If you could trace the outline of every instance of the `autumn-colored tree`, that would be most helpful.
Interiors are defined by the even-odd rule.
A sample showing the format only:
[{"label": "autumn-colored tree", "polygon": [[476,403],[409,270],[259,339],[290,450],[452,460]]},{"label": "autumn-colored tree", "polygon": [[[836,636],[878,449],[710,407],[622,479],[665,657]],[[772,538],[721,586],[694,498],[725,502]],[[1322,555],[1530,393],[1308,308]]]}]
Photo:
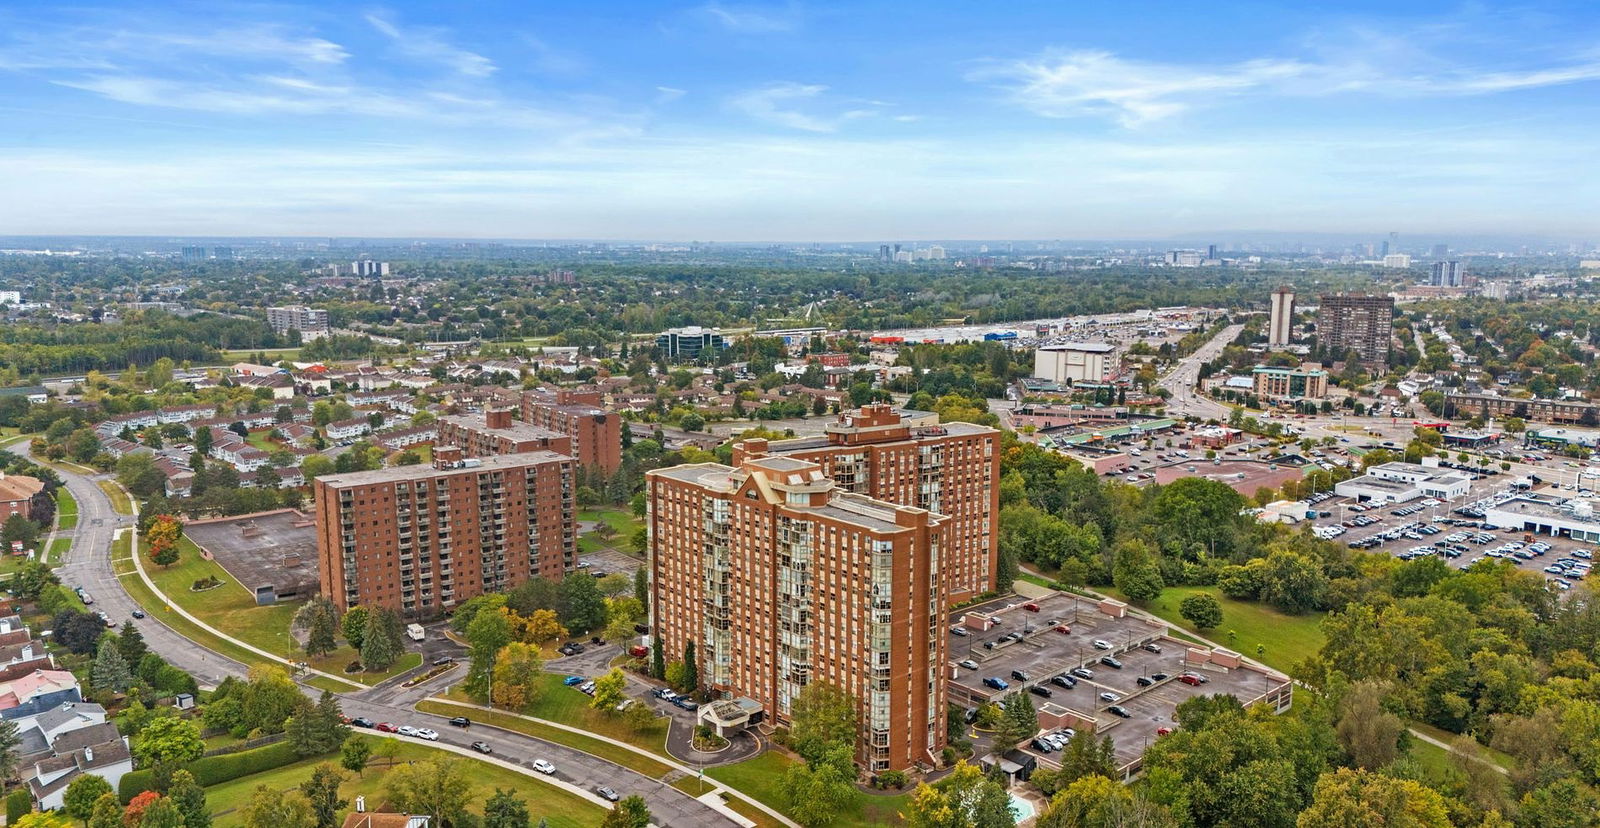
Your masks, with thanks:
[{"label": "autumn-colored tree", "polygon": [[567,628],[560,624],[556,611],[548,609],[540,609],[535,611],[525,619],[523,640],[529,643],[540,644],[565,637],[569,634]]},{"label": "autumn-colored tree", "polygon": [[146,540],[151,560],[157,564],[165,567],[177,562],[179,557],[179,543],[183,530],[181,521],[172,515],[162,514],[154,519],[146,533]]},{"label": "autumn-colored tree", "polygon": [[144,813],[150,805],[160,798],[160,794],[154,791],[145,791],[132,798],[123,813],[123,824],[129,828],[136,828],[142,820]]}]

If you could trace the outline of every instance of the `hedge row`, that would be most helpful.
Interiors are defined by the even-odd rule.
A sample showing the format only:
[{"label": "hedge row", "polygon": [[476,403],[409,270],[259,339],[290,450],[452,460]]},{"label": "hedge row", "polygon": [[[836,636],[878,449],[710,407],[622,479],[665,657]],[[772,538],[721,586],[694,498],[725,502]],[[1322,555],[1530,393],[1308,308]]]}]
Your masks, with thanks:
[{"label": "hedge row", "polygon": [[[230,754],[204,757],[185,766],[195,777],[199,785],[208,787],[250,775],[282,767],[304,758],[297,755],[287,740],[263,747]],[[127,803],[135,796],[154,787],[154,774],[152,769],[140,769],[125,774],[119,782],[118,795],[123,803]]]}]

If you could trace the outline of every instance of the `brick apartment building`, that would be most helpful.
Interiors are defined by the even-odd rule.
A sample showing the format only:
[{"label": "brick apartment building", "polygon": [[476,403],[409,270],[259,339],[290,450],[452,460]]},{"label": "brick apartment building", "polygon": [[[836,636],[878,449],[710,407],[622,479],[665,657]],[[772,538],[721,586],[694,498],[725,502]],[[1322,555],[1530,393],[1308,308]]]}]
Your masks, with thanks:
[{"label": "brick apartment building", "polygon": [[931,512],[846,492],[816,463],[779,455],[745,458],[738,468],[712,463],[653,470],[647,474],[652,623],[666,653],[681,654],[689,640],[694,642],[705,688],[724,698],[751,698],[781,725],[788,722],[793,701],[805,685],[823,680],[845,689],[858,701],[861,727],[856,760],[871,772],[936,763],[946,740],[944,666],[948,647],[943,618],[949,599],[939,551],[949,520]]},{"label": "brick apartment building", "polygon": [[818,463],[841,490],[938,513],[949,517],[944,527],[941,572],[947,581],[950,602],[960,602],[993,588],[997,565],[998,525],[999,434],[986,426],[958,422],[929,426],[911,426],[904,415],[887,405],[879,404],[840,414],[836,421],[825,425],[825,435],[774,441],[751,439],[735,444],[732,459],[735,465],[750,457],[781,456]]},{"label": "brick apartment building", "polygon": [[1317,320],[1317,333],[1319,345],[1334,358],[1341,358],[1345,352],[1354,350],[1363,363],[1386,364],[1388,360],[1394,313],[1394,299],[1389,296],[1342,293],[1321,295]]},{"label": "brick apartment building", "polygon": [[543,427],[512,420],[511,410],[506,408],[492,408],[481,414],[471,414],[441,417],[436,423],[438,446],[453,446],[461,449],[465,457],[484,457],[543,450],[572,456],[572,441],[570,436]]},{"label": "brick apartment building", "polygon": [[459,447],[436,448],[433,466],[404,466],[315,479],[315,516],[321,589],[342,612],[355,605],[381,606],[400,611],[404,617],[431,617],[479,594],[508,589],[536,574],[558,580],[575,564],[575,532],[573,520],[574,465],[571,457],[544,451],[465,459]]},{"label": "brick apartment building", "polygon": [[538,391],[525,391],[521,397],[521,414],[524,422],[567,435],[572,439],[571,453],[581,467],[599,467],[608,474],[621,466],[621,417],[598,406],[598,394],[562,388],[554,394]]}]

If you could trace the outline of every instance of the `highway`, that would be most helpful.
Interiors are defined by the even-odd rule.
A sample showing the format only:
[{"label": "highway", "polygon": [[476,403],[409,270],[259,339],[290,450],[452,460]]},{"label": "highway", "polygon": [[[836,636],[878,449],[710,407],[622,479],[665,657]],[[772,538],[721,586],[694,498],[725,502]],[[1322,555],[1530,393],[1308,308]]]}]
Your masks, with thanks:
[{"label": "highway", "polygon": [[1231,412],[1230,407],[1200,395],[1196,390],[1200,365],[1216,358],[1228,344],[1238,337],[1244,326],[1238,324],[1228,326],[1190,355],[1181,359],[1172,371],[1158,381],[1158,386],[1172,392],[1167,407],[1169,415],[1180,417],[1192,415],[1204,420],[1213,419],[1226,420]]},{"label": "highway", "polygon": [[[447,718],[416,712],[414,704],[461,675],[460,668],[416,688],[401,688],[398,678],[378,687],[340,696],[345,715],[432,728],[440,733],[441,741],[464,747],[479,739],[491,745],[497,757],[526,767],[541,757],[557,765],[557,777],[590,790],[606,784],[625,796],[638,793],[646,801],[658,826],[730,826],[738,824],[720,812],[661,781],[566,746],[478,724],[466,731],[449,725]],[[137,605],[122,587],[112,568],[109,551],[116,531],[133,531],[134,518],[116,514],[106,493],[99,488],[96,479],[111,479],[105,475],[86,476],[58,468],[57,472],[78,503],[79,520],[66,561],[55,572],[68,586],[82,586],[95,600],[92,609],[105,612],[118,627],[129,618]],[[147,618],[134,621],[150,648],[174,665],[193,675],[202,687],[213,687],[229,676],[246,676],[248,667],[185,638],[160,621],[161,609],[150,607]],[[308,696],[319,696],[321,691],[302,685]],[[26,442],[13,450],[27,453]]]}]

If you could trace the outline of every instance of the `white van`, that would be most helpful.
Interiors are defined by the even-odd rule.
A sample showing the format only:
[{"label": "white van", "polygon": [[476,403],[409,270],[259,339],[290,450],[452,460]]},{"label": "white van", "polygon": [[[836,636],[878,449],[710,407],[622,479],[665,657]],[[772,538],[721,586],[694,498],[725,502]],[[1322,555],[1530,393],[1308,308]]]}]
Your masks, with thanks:
[{"label": "white van", "polygon": [[411,623],[406,627],[406,634],[411,640],[419,642],[425,640],[425,631],[421,624]]}]

